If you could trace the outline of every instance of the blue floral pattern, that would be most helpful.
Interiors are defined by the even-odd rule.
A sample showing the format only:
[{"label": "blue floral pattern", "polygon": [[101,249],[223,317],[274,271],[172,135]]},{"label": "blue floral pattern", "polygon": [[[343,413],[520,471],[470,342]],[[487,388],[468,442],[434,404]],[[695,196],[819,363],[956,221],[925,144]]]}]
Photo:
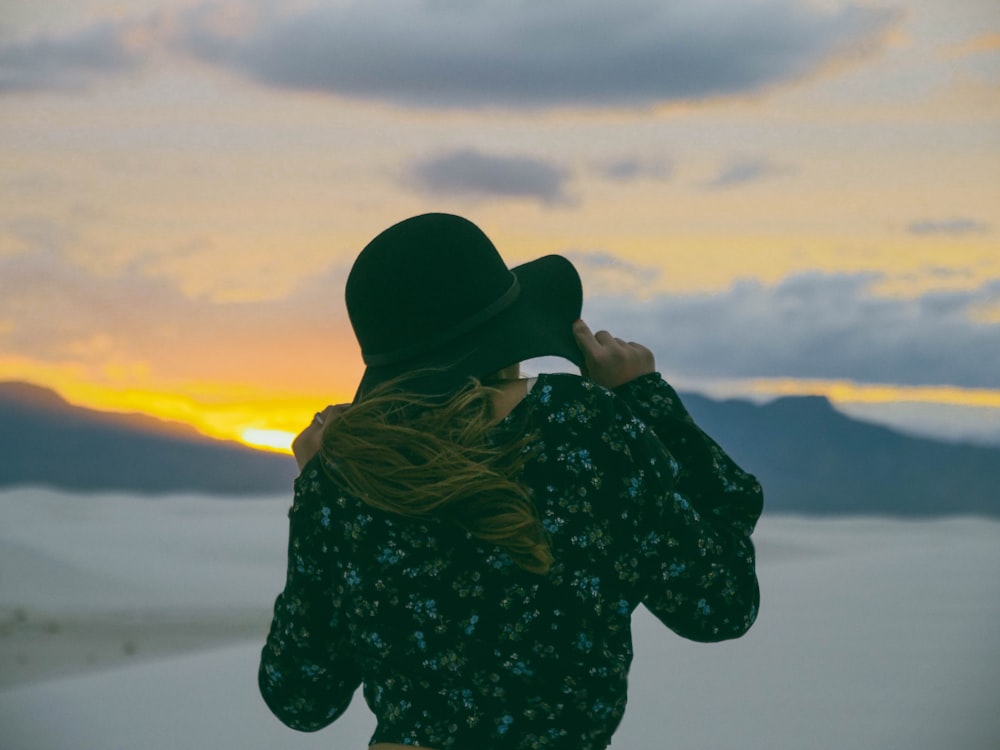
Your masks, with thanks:
[{"label": "blue floral pattern", "polygon": [[337,485],[314,457],[295,482],[285,590],[278,596],[258,675],[261,693],[273,712],[289,726],[305,731],[319,730],[344,713],[359,685],[379,724],[371,740],[447,750],[469,748],[606,748],[625,711],[627,677],[632,657],[630,618],[640,602],[679,636],[704,642],[741,637],[756,619],[759,596],[751,535],[762,508],[761,487],[693,423],[673,389],[654,373],[610,391],[574,375],[541,375],[534,389],[496,429],[496,440],[526,430],[535,435],[522,479],[531,489],[556,562],[545,577],[520,570],[506,553],[447,523],[412,519],[372,509]]}]

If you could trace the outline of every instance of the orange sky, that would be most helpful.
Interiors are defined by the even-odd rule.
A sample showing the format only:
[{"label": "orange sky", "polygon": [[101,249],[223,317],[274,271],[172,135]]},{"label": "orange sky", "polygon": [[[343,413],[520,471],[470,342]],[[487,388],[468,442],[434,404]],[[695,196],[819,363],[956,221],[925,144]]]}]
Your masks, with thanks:
[{"label": "orange sky", "polygon": [[[325,404],[350,398],[362,368],[341,303],[344,279],[355,254],[379,230],[406,216],[430,210],[458,212],[481,224],[511,265],[550,252],[567,253],[582,271],[592,327],[632,326],[646,332],[664,372],[686,387],[727,394],[823,393],[846,405],[893,402],[959,406],[968,434],[1000,432],[1000,290],[1000,126],[1000,7],[988,0],[847,3],[770,0],[755,10],[735,0],[678,4],[661,20],[650,0],[628,0],[613,13],[595,3],[577,3],[579,34],[591,23],[609,40],[645,38],[626,25],[646,12],[650,51],[636,50],[635,70],[607,68],[621,83],[606,90],[569,74],[549,95],[538,91],[550,68],[587,66],[586,40],[570,36],[552,42],[565,58],[534,63],[529,49],[520,57],[539,67],[495,90],[476,78],[474,50],[466,79],[452,71],[442,87],[401,86],[408,61],[383,49],[370,52],[382,77],[293,67],[313,28],[336,38],[339,5],[259,3],[252,10],[224,2],[34,2],[8,0],[0,34],[0,377],[46,384],[78,404],[179,419],[215,436],[242,439],[247,429],[294,432]],[[704,341],[739,349],[741,319],[774,330],[773,355],[709,353],[688,335],[681,344],[669,326],[705,305]],[[417,67],[438,45],[444,20],[431,4],[393,0],[407,19]],[[474,35],[489,27],[515,51],[535,18],[479,17],[471,5],[450,21]],[[673,27],[704,43],[710,59],[670,57],[650,74],[642,57],[680,48]],[[805,277],[830,311],[814,320],[803,314]],[[388,31],[361,11],[356,32],[376,46]],[[741,15],[743,32],[718,40],[726,8]],[[769,54],[783,38],[814,40],[777,61]],[[445,171],[454,156],[464,157],[462,171]]]}]

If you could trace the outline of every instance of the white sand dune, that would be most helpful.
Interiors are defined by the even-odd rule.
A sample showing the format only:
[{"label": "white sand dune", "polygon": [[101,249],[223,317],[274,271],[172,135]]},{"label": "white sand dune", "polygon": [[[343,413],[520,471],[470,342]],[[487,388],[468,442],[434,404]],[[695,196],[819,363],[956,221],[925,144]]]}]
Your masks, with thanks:
[{"label": "white sand dune", "polygon": [[[283,581],[287,499],[238,501],[199,497],[139,498],[109,495],[77,496],[38,489],[0,493],[0,748],[7,750],[98,750],[332,748],[364,748],[374,723],[359,694],[345,718],[315,735],[296,734],[272,718],[256,693],[256,665],[272,602]],[[745,638],[727,644],[699,645],[676,638],[640,608],[635,619],[636,662],[633,666],[629,709],[612,747],[627,750],[665,747],[749,750],[872,748],[996,750],[1000,733],[996,696],[1000,690],[1000,522],[968,518],[922,522],[869,519],[823,520],[765,516],[757,532],[763,597],[760,621]]]}]

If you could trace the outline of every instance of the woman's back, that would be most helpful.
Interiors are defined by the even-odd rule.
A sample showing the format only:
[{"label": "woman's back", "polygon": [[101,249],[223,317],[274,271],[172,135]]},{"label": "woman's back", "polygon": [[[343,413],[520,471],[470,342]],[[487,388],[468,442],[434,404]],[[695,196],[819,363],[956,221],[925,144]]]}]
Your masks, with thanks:
[{"label": "woman's back", "polygon": [[737,468],[688,418],[675,394],[658,375],[643,376],[613,392],[573,375],[543,375],[529,394],[494,430],[498,442],[532,433],[522,474],[548,537],[555,563],[545,576],[518,567],[506,552],[445,521],[409,518],[370,507],[340,486],[317,456],[298,478],[291,520],[288,584],[279,599],[260,670],[261,693],[282,721],[306,731],[327,725],[344,711],[363,680],[366,700],[379,721],[373,741],[450,748],[605,748],[624,711],[631,651],[630,616],[641,602],[682,636],[706,641],[738,637],[754,622],[758,597],[750,533],[760,512],[761,498],[757,481]]}]

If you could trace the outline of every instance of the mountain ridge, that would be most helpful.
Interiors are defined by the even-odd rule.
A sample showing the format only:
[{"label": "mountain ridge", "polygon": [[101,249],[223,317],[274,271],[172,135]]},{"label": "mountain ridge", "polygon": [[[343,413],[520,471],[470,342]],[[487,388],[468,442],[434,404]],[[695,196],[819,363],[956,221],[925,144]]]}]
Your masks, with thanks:
[{"label": "mountain ridge", "polygon": [[182,423],[161,420],[143,414],[104,412],[73,405],[50,389],[21,381],[0,382],[0,483],[0,487],[37,485],[82,491],[118,490],[152,494],[187,491],[212,493],[258,495],[290,490],[297,469],[291,456],[251,449],[236,442],[213,439]]},{"label": "mountain ridge", "polygon": [[[744,468],[758,477],[765,490],[765,511],[821,515],[876,514],[899,516],[926,516],[962,514],[1000,515],[1000,448],[919,438],[844,415],[823,396],[787,396],[763,404],[737,399],[717,401],[693,392],[680,395],[696,422]],[[121,490],[153,495],[179,491],[253,495],[289,492],[297,470],[291,457],[206,437],[184,424],[166,422],[144,415],[101,412],[70,404],[53,392],[34,384],[0,382],[0,487],[33,484],[82,491]]]},{"label": "mountain ridge", "polygon": [[760,405],[738,400],[719,402],[697,394],[682,394],[682,399],[699,425],[717,440],[736,461],[756,475],[764,487],[766,508],[773,511],[825,514],[883,514],[907,516],[961,514],[1000,515],[1000,448],[969,443],[955,443],[912,436],[885,426],[855,419],[840,412],[823,396],[785,397]]}]

